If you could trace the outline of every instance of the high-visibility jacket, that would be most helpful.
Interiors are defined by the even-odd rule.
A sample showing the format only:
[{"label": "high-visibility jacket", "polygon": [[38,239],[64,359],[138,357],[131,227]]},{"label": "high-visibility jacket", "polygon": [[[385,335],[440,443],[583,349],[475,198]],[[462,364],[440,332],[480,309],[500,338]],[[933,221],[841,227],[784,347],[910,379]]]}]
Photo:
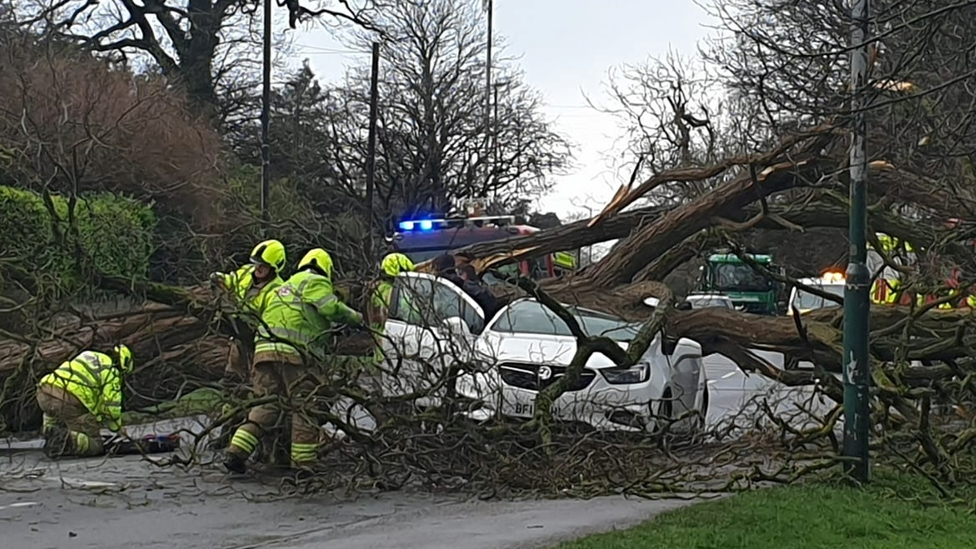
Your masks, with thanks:
[{"label": "high-visibility jacket", "polygon": [[[916,298],[916,306],[921,307],[927,304],[934,302],[944,296],[924,295],[919,294]],[[935,307],[937,309],[945,310],[954,308],[951,301],[942,303]],[[958,294],[958,292],[951,292],[954,294]]]},{"label": "high-visibility jacket", "polygon": [[[384,357],[379,343],[385,334],[385,322],[389,314],[389,309],[392,305],[393,280],[380,280],[370,296],[369,309],[370,328],[374,333],[377,344],[374,350],[374,360],[379,363],[383,361]],[[400,318],[409,323],[422,326],[422,314],[414,302],[409,291],[400,291],[398,295],[398,305],[397,310]]]},{"label": "high-visibility jacket", "polygon": [[384,328],[385,319],[388,314],[393,287],[392,281],[388,280],[381,280],[376,286],[370,297],[371,315],[370,313],[371,328],[375,331],[381,333]]},{"label": "high-visibility jacket", "polygon": [[248,263],[232,273],[223,274],[222,281],[244,316],[251,316],[247,323],[257,325],[257,319],[261,317],[270,297],[276,289],[280,287],[284,282],[277,274],[264,285],[259,288],[254,283],[254,273],[256,266]]},{"label": "high-visibility jacket", "polygon": [[871,288],[871,302],[878,304],[896,304],[900,298],[898,289],[900,284],[899,279],[887,279],[879,278],[874,281]]},{"label": "high-visibility jacket", "polygon": [[377,343],[374,350],[374,361],[378,363],[384,361],[384,356],[381,347],[382,338],[385,333],[385,322],[388,317],[393,287],[392,281],[388,280],[380,280],[370,296],[369,311],[370,328],[374,334],[374,338]]},{"label": "high-visibility jacket", "polygon": [[79,399],[97,420],[105,424],[112,432],[117,432],[121,426],[122,396],[122,374],[109,355],[92,351],[86,351],[74,358],[61,364],[57,369],[40,379],[39,385],[48,384],[65,390]]},{"label": "high-visibility jacket", "polygon": [[883,233],[876,233],[882,252],[886,254],[890,254],[899,248],[903,248],[905,252],[910,253],[914,251],[910,243]]},{"label": "high-visibility jacket", "polygon": [[332,322],[342,322],[350,324],[362,324],[362,315],[344,304],[335,295],[331,281],[326,277],[312,271],[301,271],[293,276],[272,293],[262,315],[255,339],[255,354],[270,352],[301,357],[303,352],[319,357],[324,356],[331,330]]},{"label": "high-visibility jacket", "polygon": [[576,265],[576,259],[575,255],[568,252],[560,251],[554,253],[552,256],[553,260],[553,264],[557,267],[563,268],[569,270],[575,269]]}]

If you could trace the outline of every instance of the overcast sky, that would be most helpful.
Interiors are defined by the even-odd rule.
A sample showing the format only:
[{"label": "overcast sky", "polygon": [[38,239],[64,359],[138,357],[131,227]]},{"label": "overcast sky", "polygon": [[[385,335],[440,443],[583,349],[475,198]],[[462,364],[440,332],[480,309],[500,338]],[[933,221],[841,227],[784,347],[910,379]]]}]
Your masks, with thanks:
[{"label": "overcast sky", "polygon": [[[685,56],[693,56],[699,41],[710,32],[705,26],[709,21],[704,11],[690,0],[495,0],[494,26],[496,35],[504,36],[507,46],[506,54],[518,56],[527,82],[542,93],[547,103],[546,112],[559,130],[578,146],[574,150],[576,167],[569,175],[558,177],[552,192],[539,200],[537,207],[544,211],[553,211],[563,217],[572,212],[587,211],[586,207],[599,209],[629,174],[616,169],[621,143],[614,142],[622,134],[613,116],[593,111],[587,105],[584,94],[598,104],[606,104],[604,89],[610,67],[640,62],[649,57],[664,57],[671,48]],[[355,55],[341,52],[346,49],[330,36],[329,31],[319,27],[298,32],[295,38],[297,53],[295,65],[307,57],[314,71],[324,82],[340,78],[345,66],[355,62]]]}]

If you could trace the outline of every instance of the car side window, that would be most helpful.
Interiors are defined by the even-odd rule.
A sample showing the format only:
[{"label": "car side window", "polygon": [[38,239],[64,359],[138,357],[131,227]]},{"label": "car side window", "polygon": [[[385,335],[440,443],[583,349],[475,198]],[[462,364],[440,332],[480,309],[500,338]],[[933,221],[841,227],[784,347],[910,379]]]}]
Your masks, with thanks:
[{"label": "car side window", "polygon": [[484,321],[479,312],[462,298],[459,288],[455,290],[452,283],[442,280],[434,280],[423,277],[400,277],[395,278],[388,317],[392,319],[419,326],[434,326],[451,317],[460,317],[467,324],[470,331],[475,334],[480,333],[484,327]]},{"label": "car side window", "polygon": [[391,303],[388,316],[393,319],[414,325],[423,326],[437,321],[434,304],[435,287],[434,282],[426,278],[406,277],[396,277],[391,295]]},{"label": "car side window", "polygon": [[461,295],[462,290],[455,287],[452,283],[444,281],[438,281],[435,286],[434,293],[434,308],[441,321],[453,317],[459,317],[465,322],[472,333],[477,334],[484,329],[484,320],[481,316]]}]

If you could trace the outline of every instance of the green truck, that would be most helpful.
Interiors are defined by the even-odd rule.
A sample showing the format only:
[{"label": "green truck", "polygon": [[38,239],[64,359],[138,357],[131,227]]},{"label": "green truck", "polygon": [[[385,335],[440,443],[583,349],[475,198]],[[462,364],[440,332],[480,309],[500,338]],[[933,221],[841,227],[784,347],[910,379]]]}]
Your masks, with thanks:
[{"label": "green truck", "polygon": [[[776,315],[780,308],[778,301],[780,290],[780,284],[759,272],[734,254],[726,253],[718,253],[708,256],[702,270],[698,291],[705,293],[720,293],[726,295],[739,310],[755,314]],[[780,272],[779,267],[775,266],[771,255],[757,254],[745,254],[753,262],[774,272]]]}]

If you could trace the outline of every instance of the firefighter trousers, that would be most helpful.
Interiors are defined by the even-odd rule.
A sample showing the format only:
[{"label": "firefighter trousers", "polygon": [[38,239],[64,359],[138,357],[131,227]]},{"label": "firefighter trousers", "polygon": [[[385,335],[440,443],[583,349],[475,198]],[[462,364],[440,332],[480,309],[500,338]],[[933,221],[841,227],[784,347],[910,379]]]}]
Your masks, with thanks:
[{"label": "firefighter trousers", "polygon": [[[285,362],[259,362],[254,365],[251,372],[251,380],[258,398],[275,395],[285,397],[291,404],[291,463],[298,467],[310,465],[316,461],[319,436],[319,430],[311,412],[312,394],[316,385],[307,367]],[[273,429],[283,416],[279,403],[273,402],[255,406],[249,411],[246,422],[236,430],[231,440],[228,452],[246,459],[255,451],[262,436]]]},{"label": "firefighter trousers", "polygon": [[74,456],[84,457],[102,455],[104,451],[103,441],[100,432],[100,424],[78,398],[63,388],[43,383],[38,389],[36,399],[43,413],[43,432],[45,440],[44,453],[51,458]]}]

